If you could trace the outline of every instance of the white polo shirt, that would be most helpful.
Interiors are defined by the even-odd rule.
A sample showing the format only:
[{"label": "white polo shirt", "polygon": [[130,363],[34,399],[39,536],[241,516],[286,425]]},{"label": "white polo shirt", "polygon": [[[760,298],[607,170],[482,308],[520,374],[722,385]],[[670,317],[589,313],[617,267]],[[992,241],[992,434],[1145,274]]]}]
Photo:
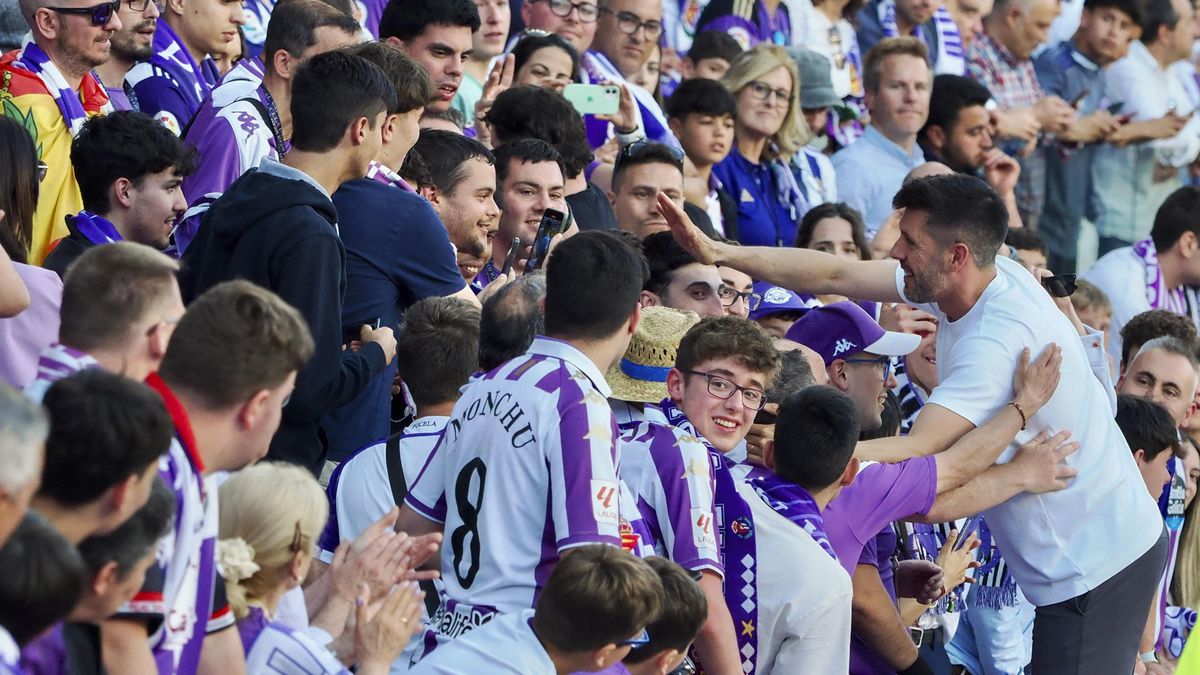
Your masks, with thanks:
[{"label": "white polo shirt", "polygon": [[[1139,558],[1156,542],[1162,531],[1162,519],[1143,482],[1124,437],[1113,419],[1108,394],[1093,373],[1078,335],[1044,289],[1027,270],[1011,259],[996,259],[996,276],[967,315],[953,322],[934,304],[917,305],[940,319],[937,340],[939,386],[934,389],[929,402],[951,410],[979,427],[1014,399],[1013,377],[1021,348],[1029,347],[1035,358],[1051,341],[1061,345],[1063,356],[1061,381],[1056,392],[999,458],[1000,463],[1008,462],[1019,447],[1041,432],[1069,431],[1081,447],[1065,461],[1080,472],[1064,490],[1040,495],[1022,493],[986,512],[987,522],[1020,587],[1031,602],[1040,607],[1073,598],[1099,586]],[[897,268],[897,287],[903,296],[903,270]]]},{"label": "white polo shirt", "polygon": [[442,647],[408,671],[413,675],[507,675],[556,675],[556,668],[535,634],[530,623],[534,615],[532,608],[499,617]]}]

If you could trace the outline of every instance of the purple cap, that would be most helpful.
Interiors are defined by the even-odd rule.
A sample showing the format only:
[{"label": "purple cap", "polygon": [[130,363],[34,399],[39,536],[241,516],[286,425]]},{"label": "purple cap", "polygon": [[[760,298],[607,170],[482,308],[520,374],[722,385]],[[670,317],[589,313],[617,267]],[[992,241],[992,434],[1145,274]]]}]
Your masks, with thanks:
[{"label": "purple cap", "polygon": [[864,352],[885,356],[902,356],[913,352],[920,344],[920,336],[911,334],[886,331],[861,308],[853,302],[843,301],[810,310],[788,330],[786,337],[819,352],[827,366],[835,359],[843,359]]},{"label": "purple cap", "polygon": [[796,293],[785,288],[766,282],[760,281],[753,284],[753,292],[761,297],[761,301],[757,308],[749,313],[749,320],[757,320],[777,313],[788,312],[804,312],[816,306],[811,300],[807,301]]}]

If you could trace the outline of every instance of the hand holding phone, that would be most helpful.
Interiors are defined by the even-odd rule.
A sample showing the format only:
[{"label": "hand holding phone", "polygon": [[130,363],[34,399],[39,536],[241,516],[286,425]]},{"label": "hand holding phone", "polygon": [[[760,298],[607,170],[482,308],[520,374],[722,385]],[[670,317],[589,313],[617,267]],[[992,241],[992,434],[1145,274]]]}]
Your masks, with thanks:
[{"label": "hand holding phone", "polygon": [[566,217],[563,212],[553,209],[545,209],[538,230],[533,243],[533,249],[525,268],[527,272],[539,269],[544,264],[552,238],[566,230]]},{"label": "hand holding phone", "polygon": [[1061,298],[1069,297],[1074,293],[1077,288],[1077,275],[1073,273],[1043,277],[1042,284],[1047,291],[1052,297]]},{"label": "hand holding phone", "polygon": [[613,84],[583,84],[574,83],[566,85],[563,91],[563,95],[581,115],[615,115],[619,110],[621,93],[620,86]]},{"label": "hand holding phone", "polygon": [[511,275],[512,269],[521,245],[521,239],[518,237],[514,237],[506,256],[502,270],[502,274],[507,275]]},{"label": "hand holding phone", "polygon": [[977,514],[968,518],[962,529],[958,533],[957,537],[954,543],[953,550],[957,551],[964,545],[971,535],[978,531],[983,518],[981,514]]}]

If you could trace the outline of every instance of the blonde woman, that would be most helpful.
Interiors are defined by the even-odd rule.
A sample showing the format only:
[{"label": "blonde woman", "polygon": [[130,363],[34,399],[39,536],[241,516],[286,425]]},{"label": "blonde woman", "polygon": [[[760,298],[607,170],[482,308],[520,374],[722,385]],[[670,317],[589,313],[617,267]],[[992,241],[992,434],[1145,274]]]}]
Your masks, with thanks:
[{"label": "blonde woman", "polygon": [[789,166],[789,159],[809,140],[810,134],[799,107],[799,78],[795,63],[781,47],[763,44],[739,55],[734,61],[721,82],[734,96],[737,102],[733,153],[713,167],[713,174],[738,204],[738,238],[743,245],[792,246],[795,242],[798,222],[808,209],[808,204]]},{"label": "blonde woman", "polygon": [[[338,637],[315,627],[297,632],[273,620],[284,593],[301,585],[312,562],[315,543],[328,517],[328,504],[321,487],[308,472],[297,466],[280,463],[259,463],[235,473],[220,486],[220,538],[217,559],[225,578],[229,601],[235,615],[246,656],[246,673],[277,672],[273,664],[285,658],[295,671],[311,675],[348,673],[347,668],[328,647]],[[369,589],[362,583],[356,602],[353,640],[343,640],[354,654],[347,663],[358,663],[357,673],[375,675],[386,673],[414,633],[420,629],[421,596],[414,583],[405,582],[376,603],[368,603]],[[348,604],[336,624],[344,625],[349,613]]]}]

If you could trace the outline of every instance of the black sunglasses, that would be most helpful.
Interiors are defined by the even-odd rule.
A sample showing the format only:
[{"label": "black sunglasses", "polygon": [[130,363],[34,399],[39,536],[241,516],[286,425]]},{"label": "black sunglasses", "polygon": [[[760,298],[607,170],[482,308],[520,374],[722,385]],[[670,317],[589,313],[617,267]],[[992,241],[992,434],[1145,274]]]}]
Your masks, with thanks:
[{"label": "black sunglasses", "polygon": [[637,161],[643,158],[651,158],[655,160],[667,160],[667,155],[669,155],[671,163],[682,170],[685,156],[683,150],[666,144],[644,140],[640,140],[622,147],[614,164],[614,171],[625,161]]},{"label": "black sunglasses", "polygon": [[72,14],[89,16],[93,26],[104,26],[110,21],[112,17],[119,9],[121,0],[110,0],[112,1],[90,7],[82,8],[56,7],[46,7],[50,10],[62,14]]}]

